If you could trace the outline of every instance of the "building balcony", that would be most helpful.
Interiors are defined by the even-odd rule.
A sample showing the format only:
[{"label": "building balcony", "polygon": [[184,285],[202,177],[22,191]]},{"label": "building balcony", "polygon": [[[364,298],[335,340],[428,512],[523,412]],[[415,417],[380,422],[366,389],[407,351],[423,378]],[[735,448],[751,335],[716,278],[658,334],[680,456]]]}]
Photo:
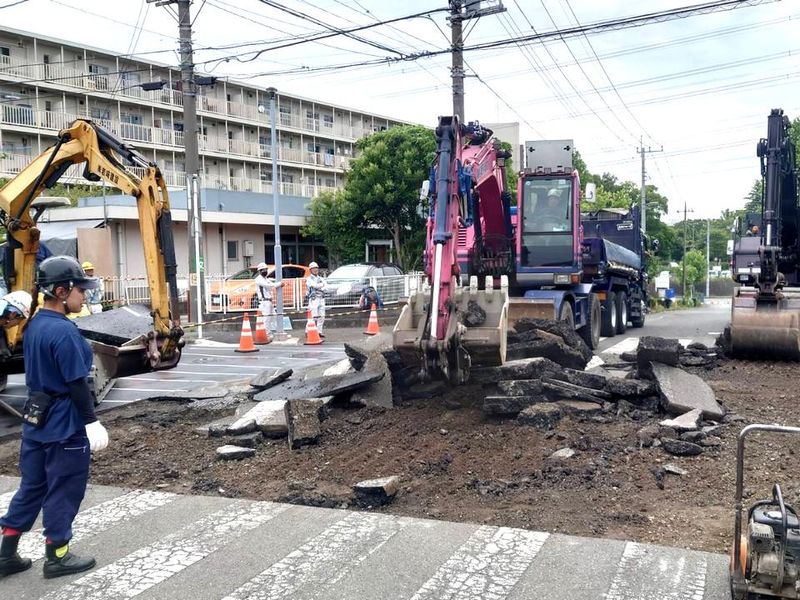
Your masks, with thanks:
[{"label": "building balcony", "polygon": [[[0,124],[26,129],[33,128],[54,135],[60,130],[67,127],[78,118],[92,118],[85,115],[81,115],[39,110],[14,104],[0,104]],[[101,119],[91,119],[96,123],[117,137],[141,145],[159,146],[182,151],[184,142],[184,132],[165,128]],[[262,160],[271,158],[270,146],[261,144],[256,140],[229,139],[223,136],[198,135],[198,146],[201,152],[213,152],[228,156]],[[307,152],[298,149],[280,147],[278,155],[279,160],[300,166],[336,169],[343,169],[347,167],[349,157]]]},{"label": "building balcony", "polygon": [[[249,178],[238,176],[228,177],[212,174],[206,174],[201,177],[201,186],[208,188],[250,192],[272,194],[272,182],[254,178]],[[0,158],[0,177],[11,178],[17,175],[32,162],[35,156],[24,154],[2,154]],[[311,184],[290,182],[281,182],[279,191],[281,195],[313,198],[323,191],[335,191],[336,187],[320,186]],[[103,185],[99,183],[95,184],[83,178],[84,164],[77,164],[69,167],[59,180],[64,183],[79,183],[87,185]],[[161,169],[166,185],[170,188],[184,188],[186,184],[186,172],[180,171]],[[125,168],[140,178],[144,177],[145,171],[144,167],[133,167],[129,166]]]}]

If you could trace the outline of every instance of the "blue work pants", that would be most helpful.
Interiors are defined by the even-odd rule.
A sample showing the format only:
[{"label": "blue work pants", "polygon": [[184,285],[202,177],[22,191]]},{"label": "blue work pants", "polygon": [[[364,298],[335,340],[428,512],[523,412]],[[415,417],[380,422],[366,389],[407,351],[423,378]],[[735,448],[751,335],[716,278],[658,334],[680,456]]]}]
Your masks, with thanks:
[{"label": "blue work pants", "polygon": [[21,483],[10,504],[8,511],[0,520],[0,526],[24,531],[30,531],[41,509],[43,515],[44,535],[51,540],[59,542],[69,541],[72,537],[72,524],[84,497],[88,479],[90,459],[90,448],[86,434],[82,431],[62,442],[42,443],[23,438],[21,446],[20,459]]}]

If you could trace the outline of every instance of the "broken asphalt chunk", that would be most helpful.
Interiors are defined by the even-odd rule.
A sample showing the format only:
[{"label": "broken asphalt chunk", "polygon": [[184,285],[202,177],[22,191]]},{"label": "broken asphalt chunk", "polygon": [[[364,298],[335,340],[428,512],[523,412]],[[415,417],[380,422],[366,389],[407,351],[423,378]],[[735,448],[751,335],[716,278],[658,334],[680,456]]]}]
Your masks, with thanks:
[{"label": "broken asphalt chunk", "polygon": [[661,392],[662,400],[667,411],[674,414],[681,414],[696,409],[700,409],[704,418],[720,421],[725,414],[724,408],[716,401],[715,394],[705,381],[700,378],[681,369],[658,363],[652,363],[652,372]]}]

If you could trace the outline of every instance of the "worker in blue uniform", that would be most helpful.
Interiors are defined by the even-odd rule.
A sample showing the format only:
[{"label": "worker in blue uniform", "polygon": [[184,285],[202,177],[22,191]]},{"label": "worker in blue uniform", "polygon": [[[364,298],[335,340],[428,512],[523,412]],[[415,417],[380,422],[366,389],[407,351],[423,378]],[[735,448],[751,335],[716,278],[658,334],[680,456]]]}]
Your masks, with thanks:
[{"label": "worker in blue uniform", "polygon": [[[20,461],[21,481],[5,515],[0,520],[3,535],[0,544],[0,578],[31,568],[31,559],[20,557],[17,551],[20,536],[31,529],[40,511],[43,515],[44,534],[46,538],[43,576],[50,578],[82,572],[95,566],[95,558],[77,556],[69,551],[73,522],[84,496],[89,473],[90,453],[104,449],[108,443],[108,434],[94,413],[94,398],[87,381],[92,364],[92,352],[89,345],[65,314],[80,311],[85,291],[97,288],[97,280],[88,277],[76,259],[66,256],[54,256],[42,261],[37,270],[36,284],[44,299],[44,305],[28,322],[24,335],[24,358],[28,396],[24,409]],[[36,309],[36,292],[32,312]]]}]

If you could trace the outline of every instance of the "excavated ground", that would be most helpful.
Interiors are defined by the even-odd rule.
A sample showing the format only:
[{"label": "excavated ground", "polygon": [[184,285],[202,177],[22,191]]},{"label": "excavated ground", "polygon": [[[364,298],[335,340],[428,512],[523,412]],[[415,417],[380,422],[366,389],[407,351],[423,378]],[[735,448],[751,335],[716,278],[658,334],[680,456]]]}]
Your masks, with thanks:
[{"label": "excavated ground", "polygon": [[[708,380],[730,412],[743,419],[724,425],[720,445],[696,457],[680,458],[668,455],[660,448],[638,448],[636,431],[664,417],[635,421],[623,416],[608,423],[564,419],[555,431],[546,433],[510,420],[487,419],[480,411],[481,391],[463,387],[437,399],[406,402],[392,410],[332,408],[319,445],[291,451],[284,440],[266,440],[252,460],[225,462],[214,459],[220,441],[195,432],[196,427],[221,415],[170,402],[143,402],[121,408],[105,418],[112,442],[108,450],[93,459],[92,483],[339,507],[349,504],[353,482],[388,475],[400,475],[403,486],[392,504],[374,510],[401,515],[519,527],[571,534],[624,539],[726,553],[732,541],[736,435],[746,423],[769,422],[800,426],[796,364],[723,361],[717,369],[697,373]],[[747,494],[751,500],[767,496],[773,482],[779,480],[790,503],[800,491],[796,466],[797,437],[758,438],[749,444],[746,468]],[[0,445],[0,474],[17,475],[18,441]],[[687,476],[667,475],[658,481],[653,472],[667,462],[688,470]],[[564,446],[578,451],[573,458],[560,461],[548,457]]]}]

